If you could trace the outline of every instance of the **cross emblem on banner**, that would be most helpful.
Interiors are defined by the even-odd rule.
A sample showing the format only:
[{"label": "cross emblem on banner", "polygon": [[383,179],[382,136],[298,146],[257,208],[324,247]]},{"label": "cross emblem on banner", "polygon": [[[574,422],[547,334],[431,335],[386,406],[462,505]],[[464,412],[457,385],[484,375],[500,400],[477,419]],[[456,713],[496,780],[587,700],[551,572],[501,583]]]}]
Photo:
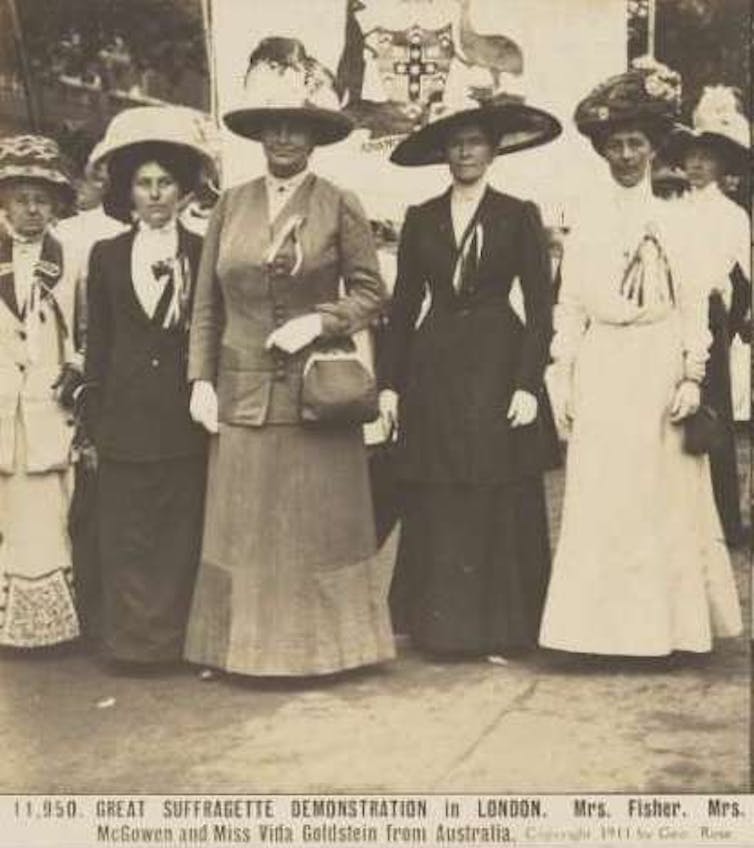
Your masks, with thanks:
[{"label": "cross emblem on banner", "polygon": [[394,63],[393,67],[395,74],[408,77],[408,92],[410,101],[418,101],[421,96],[421,84],[424,77],[431,77],[437,73],[438,69],[437,61],[425,61],[421,31],[413,28],[409,33],[409,41],[408,58]]}]

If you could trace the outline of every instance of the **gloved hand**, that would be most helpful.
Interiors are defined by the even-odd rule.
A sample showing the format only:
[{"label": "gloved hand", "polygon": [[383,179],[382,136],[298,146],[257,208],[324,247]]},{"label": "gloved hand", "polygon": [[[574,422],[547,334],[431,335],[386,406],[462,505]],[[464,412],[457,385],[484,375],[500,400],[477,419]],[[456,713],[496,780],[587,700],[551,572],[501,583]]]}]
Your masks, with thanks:
[{"label": "gloved hand", "polygon": [[77,391],[84,381],[83,376],[79,370],[69,363],[65,363],[58,377],[51,387],[55,395],[56,399],[62,408],[68,411],[74,411]]},{"label": "gloved hand", "polygon": [[380,418],[384,432],[393,438],[397,435],[398,425],[398,404],[399,396],[393,389],[383,389],[379,394],[379,402]]},{"label": "gloved hand", "polygon": [[321,335],[323,331],[322,316],[317,313],[311,313],[291,319],[281,326],[275,329],[268,337],[264,346],[269,350],[274,346],[289,354],[295,353],[305,347]]},{"label": "gloved hand", "polygon": [[192,420],[201,425],[211,434],[218,434],[218,404],[216,392],[211,382],[203,380],[197,380],[193,383],[190,401],[190,413]]},{"label": "gloved hand", "polygon": [[525,390],[519,389],[514,392],[509,408],[507,417],[513,428],[529,425],[535,421],[538,410],[538,401],[535,395]]},{"label": "gloved hand", "polygon": [[699,408],[701,401],[701,390],[699,384],[690,380],[683,380],[678,386],[672,403],[670,412],[671,420],[675,423],[679,422],[696,412]]}]

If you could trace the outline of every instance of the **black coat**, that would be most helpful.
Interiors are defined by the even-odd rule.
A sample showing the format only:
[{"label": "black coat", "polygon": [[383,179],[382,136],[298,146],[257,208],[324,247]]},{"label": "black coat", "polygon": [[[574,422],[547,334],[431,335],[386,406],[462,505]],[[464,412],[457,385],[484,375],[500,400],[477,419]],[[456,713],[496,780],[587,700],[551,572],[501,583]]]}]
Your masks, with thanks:
[{"label": "black coat", "polygon": [[[164,329],[149,318],[141,306],[134,289],[131,276],[131,253],[135,233],[133,229],[114,238],[98,242],[92,250],[89,267],[87,296],[89,321],[85,366],[89,426],[99,454],[104,458],[125,461],[151,461],[190,455],[202,451],[206,442],[203,429],[192,421],[189,414],[189,385],[187,379],[188,334],[184,328]],[[179,252],[188,258],[193,286],[200,258],[202,242],[199,237],[179,226]]]},{"label": "black coat", "polygon": [[[523,389],[540,396],[552,330],[550,264],[539,212],[534,204],[488,189],[480,203],[479,218],[485,235],[474,289],[456,294],[452,282],[457,251],[450,210],[450,191],[408,211],[398,250],[398,272],[381,362],[382,384],[394,388],[400,395],[399,457],[402,478],[414,481],[497,484],[542,471],[543,441],[540,422],[511,430],[506,415],[514,390]],[[514,278],[519,277],[526,311],[525,327],[508,302]],[[415,325],[427,287],[431,296],[431,308],[418,329]]]}]

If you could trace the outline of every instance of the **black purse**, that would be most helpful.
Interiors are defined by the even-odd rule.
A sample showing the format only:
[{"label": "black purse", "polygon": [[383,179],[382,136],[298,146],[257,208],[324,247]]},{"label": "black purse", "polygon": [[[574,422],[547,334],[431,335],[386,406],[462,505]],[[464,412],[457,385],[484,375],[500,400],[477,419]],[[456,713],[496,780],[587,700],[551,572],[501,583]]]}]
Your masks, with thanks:
[{"label": "black purse", "polygon": [[308,358],[303,369],[300,404],[300,415],[303,423],[312,426],[350,426],[361,425],[375,420],[379,414],[377,383],[373,371],[366,362],[366,357],[359,351],[350,337],[325,345],[318,345]]},{"label": "black purse", "polygon": [[715,409],[707,404],[701,404],[697,411],[683,420],[683,450],[690,455],[702,455],[710,452],[722,444],[725,438],[725,430],[724,423]]}]

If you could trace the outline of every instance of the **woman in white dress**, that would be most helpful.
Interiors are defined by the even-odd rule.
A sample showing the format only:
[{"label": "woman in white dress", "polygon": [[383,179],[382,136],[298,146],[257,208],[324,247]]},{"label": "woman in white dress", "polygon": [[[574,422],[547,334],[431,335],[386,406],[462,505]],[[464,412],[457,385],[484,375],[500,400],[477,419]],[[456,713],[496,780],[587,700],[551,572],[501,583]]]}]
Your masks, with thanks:
[{"label": "woman in white dress", "polygon": [[603,83],[578,106],[574,120],[609,167],[609,181],[590,192],[590,202],[567,247],[552,352],[563,399],[557,414],[570,425],[565,496],[561,530],[540,635],[542,646],[571,652],[631,656],[664,656],[676,651],[707,652],[714,636],[735,636],[741,631],[740,610],[728,555],[713,500],[707,457],[684,452],[684,420],[698,409],[710,337],[707,327],[707,289],[683,230],[684,214],[651,194],[650,167],[679,97],[680,79],[662,66],[644,65]]}]

